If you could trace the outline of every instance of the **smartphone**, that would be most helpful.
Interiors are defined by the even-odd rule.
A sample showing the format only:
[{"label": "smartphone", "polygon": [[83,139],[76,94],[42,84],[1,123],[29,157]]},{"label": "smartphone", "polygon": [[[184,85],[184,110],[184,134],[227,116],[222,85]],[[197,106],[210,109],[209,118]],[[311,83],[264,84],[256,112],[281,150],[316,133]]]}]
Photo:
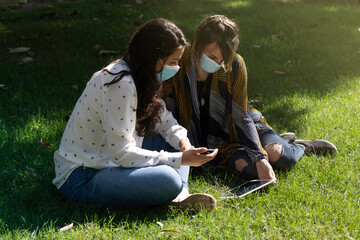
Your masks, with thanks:
[{"label": "smartphone", "polygon": [[216,150],[214,149],[207,149],[207,151],[201,154],[209,154],[214,152]]},{"label": "smartphone", "polygon": [[275,182],[277,180],[275,179],[254,179],[256,180],[251,180],[229,190],[220,196],[220,199],[239,198],[241,198],[253,192],[258,191],[263,188]]}]

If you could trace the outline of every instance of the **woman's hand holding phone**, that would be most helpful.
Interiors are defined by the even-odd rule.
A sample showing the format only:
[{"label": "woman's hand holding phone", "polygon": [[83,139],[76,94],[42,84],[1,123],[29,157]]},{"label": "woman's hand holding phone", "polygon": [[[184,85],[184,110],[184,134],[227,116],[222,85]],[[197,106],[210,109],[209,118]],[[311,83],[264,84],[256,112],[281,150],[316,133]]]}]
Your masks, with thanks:
[{"label": "woman's hand holding phone", "polygon": [[180,164],[189,166],[198,167],[210,161],[217,155],[218,151],[218,149],[209,149],[201,147],[202,148],[194,148],[183,151],[182,162],[183,163]]}]

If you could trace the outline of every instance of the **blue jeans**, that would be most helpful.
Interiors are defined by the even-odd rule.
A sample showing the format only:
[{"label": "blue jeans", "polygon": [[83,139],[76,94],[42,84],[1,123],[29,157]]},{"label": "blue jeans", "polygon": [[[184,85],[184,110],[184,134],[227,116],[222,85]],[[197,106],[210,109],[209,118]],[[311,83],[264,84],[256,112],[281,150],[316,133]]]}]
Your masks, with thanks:
[{"label": "blue jeans", "polygon": [[[159,151],[162,150],[169,152],[178,152],[178,150],[174,149],[170,144],[166,142],[164,138],[159,134],[149,137],[145,137],[142,146],[142,148],[149,150]],[[182,165],[179,170],[175,170],[180,174],[184,187],[188,187],[188,179],[190,170],[190,166],[184,166]]]},{"label": "blue jeans", "polygon": [[[292,143],[286,141],[282,138],[275,132],[271,130],[263,133],[259,136],[262,146],[265,147],[271,144],[278,144],[282,146],[283,150],[281,155],[277,161],[271,164],[274,170],[289,170],[294,167],[300,158],[304,155],[304,151],[302,147],[297,144]],[[243,170],[244,175],[252,178],[256,178],[258,177],[256,168],[255,164],[251,161],[246,152],[244,148],[239,148],[230,158],[227,164],[230,169],[236,169],[235,161],[239,159],[243,159],[249,164]]]},{"label": "blue jeans", "polygon": [[[79,167],[74,170],[59,190],[63,197],[71,200],[75,202],[98,205],[104,207],[139,207],[164,204],[171,201],[181,192],[184,185],[187,186],[187,181],[189,173],[189,167],[184,166],[178,171],[171,167],[166,165],[157,165],[155,166],[136,168],[130,168],[112,167],[99,170],[85,167]],[[150,138],[144,141],[143,147],[150,150],[159,150],[164,149],[160,138],[154,139]]]}]

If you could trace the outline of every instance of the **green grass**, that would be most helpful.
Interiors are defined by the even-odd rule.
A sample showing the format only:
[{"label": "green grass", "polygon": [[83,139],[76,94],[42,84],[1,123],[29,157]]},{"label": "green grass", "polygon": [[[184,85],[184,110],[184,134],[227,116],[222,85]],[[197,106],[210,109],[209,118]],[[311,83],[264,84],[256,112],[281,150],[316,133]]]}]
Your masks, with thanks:
[{"label": "green grass", "polygon": [[[235,1],[227,0],[192,1],[144,0],[144,4],[138,5],[133,1],[72,1],[30,10],[17,10],[0,7],[0,84],[6,85],[0,91],[0,239],[9,239],[185,239],[360,239],[360,190],[359,163],[360,129],[357,122],[360,116],[360,3],[355,0],[280,1],[242,0]],[[259,100],[263,105],[258,107],[277,132],[294,131],[300,139],[324,139],[332,141],[339,148],[339,153],[333,157],[306,156],[290,172],[277,172],[278,183],[260,194],[253,194],[243,199],[220,202],[214,212],[185,213],[166,208],[107,210],[74,204],[64,201],[51,183],[54,176],[52,155],[57,148],[66,122],[64,118],[70,114],[75,103],[91,75],[124,52],[128,41],[136,27],[146,20],[157,17],[166,17],[181,27],[189,40],[202,18],[210,14],[224,14],[236,21],[240,29],[240,45],[238,50],[245,60],[248,68],[249,84],[249,98]],[[193,170],[190,181],[190,188],[195,192],[208,192],[218,197],[224,188],[236,185],[240,180],[238,176],[222,173],[214,175]],[[33,62],[20,64],[21,59],[28,57],[30,53],[10,54],[8,48],[31,47]],[[101,49],[120,51],[118,55],[97,55]],[[60,228],[74,222],[74,226],[70,231],[59,232]],[[281,40],[272,40],[271,36],[282,32]],[[286,72],[285,76],[273,75],[275,70]],[[40,139],[53,146],[39,145]],[[290,65],[284,65],[290,59]]]}]

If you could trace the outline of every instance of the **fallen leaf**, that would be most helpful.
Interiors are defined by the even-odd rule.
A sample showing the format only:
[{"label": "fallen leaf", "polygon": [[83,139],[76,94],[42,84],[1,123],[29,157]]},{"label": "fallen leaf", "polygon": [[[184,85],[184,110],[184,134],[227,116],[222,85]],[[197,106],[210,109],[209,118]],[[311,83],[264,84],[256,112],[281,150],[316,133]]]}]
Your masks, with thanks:
[{"label": "fallen leaf", "polygon": [[161,227],[163,227],[163,223],[159,222],[156,222],[156,224],[157,224]]},{"label": "fallen leaf", "polygon": [[274,71],[273,74],[278,75],[286,75],[286,73],[284,72],[278,71]]},{"label": "fallen leaf", "polygon": [[53,147],[53,145],[47,142],[43,142],[42,137],[40,140],[40,145],[45,146],[49,146]]},{"label": "fallen leaf", "polygon": [[29,63],[29,62],[33,62],[35,60],[31,57],[26,57],[22,59],[21,58],[20,64]]},{"label": "fallen leaf", "polygon": [[262,107],[264,105],[263,102],[260,101],[256,99],[252,99],[254,100],[250,100],[249,103],[251,105],[257,108]]},{"label": "fallen leaf", "polygon": [[73,223],[70,224],[59,229],[61,230],[58,231],[63,232],[69,230],[73,228]]},{"label": "fallen leaf", "polygon": [[272,36],[272,40],[282,40],[282,36],[283,36],[282,32],[280,32],[276,34],[272,34],[271,38]]},{"label": "fallen leaf", "polygon": [[73,85],[70,87],[76,90],[78,89],[78,85]]},{"label": "fallen leaf", "polygon": [[99,44],[97,44],[93,47],[98,50],[101,48],[101,45]]},{"label": "fallen leaf", "polygon": [[263,46],[259,45],[253,45],[253,48],[261,48]]},{"label": "fallen leaf", "polygon": [[116,54],[120,51],[106,50],[103,49],[99,51],[99,55],[112,54]]},{"label": "fallen leaf", "polygon": [[28,51],[32,48],[26,47],[16,47],[18,48],[10,49],[9,53],[23,53]]},{"label": "fallen leaf", "polygon": [[264,98],[266,96],[264,94],[260,93],[258,93],[257,96]]},{"label": "fallen leaf", "polygon": [[136,0],[136,3],[139,4],[143,4],[142,0]]},{"label": "fallen leaf", "polygon": [[180,234],[184,234],[180,232],[175,230],[169,229],[163,229],[165,230],[161,230],[161,232],[171,232]]},{"label": "fallen leaf", "polygon": [[284,65],[284,66],[288,66],[291,62],[291,60],[289,60],[285,62]]},{"label": "fallen leaf", "polygon": [[141,19],[142,17],[143,19],[143,16],[145,15],[141,14],[137,17]]}]

